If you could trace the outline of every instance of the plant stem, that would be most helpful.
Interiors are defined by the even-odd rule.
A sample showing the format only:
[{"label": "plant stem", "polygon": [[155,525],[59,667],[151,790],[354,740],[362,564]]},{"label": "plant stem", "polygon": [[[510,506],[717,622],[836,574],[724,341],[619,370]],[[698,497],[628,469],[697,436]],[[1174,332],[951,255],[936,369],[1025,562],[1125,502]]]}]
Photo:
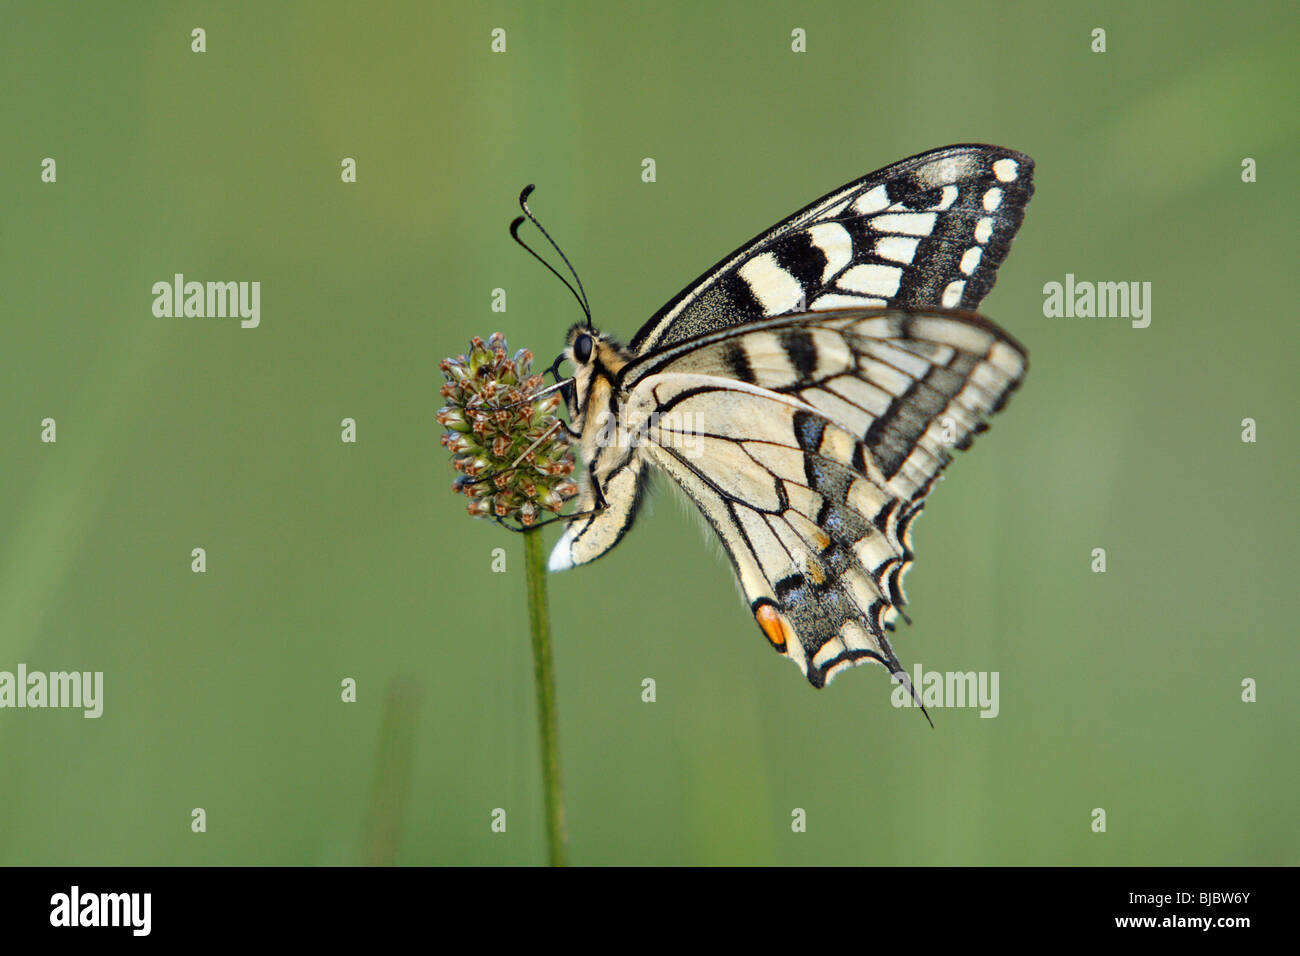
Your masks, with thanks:
[{"label": "plant stem", "polygon": [[523,534],[524,543],[529,615],[532,638],[542,762],[542,770],[550,866],[567,866],[567,844],[557,729],[556,703],[546,582],[546,568],[539,529],[532,529]]}]

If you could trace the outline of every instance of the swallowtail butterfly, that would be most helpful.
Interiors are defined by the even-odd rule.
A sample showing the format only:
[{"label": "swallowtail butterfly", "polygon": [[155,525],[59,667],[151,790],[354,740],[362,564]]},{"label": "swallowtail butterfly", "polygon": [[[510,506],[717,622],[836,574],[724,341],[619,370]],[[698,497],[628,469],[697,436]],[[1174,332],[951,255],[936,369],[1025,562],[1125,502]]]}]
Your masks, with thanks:
[{"label": "swallowtail butterfly", "polygon": [[846,667],[873,660],[906,679],[887,634],[905,601],[902,579],[913,559],[909,531],[953,447],[964,450],[1019,384],[1026,370],[1026,352],[1008,333],[973,312],[990,289],[1031,198],[1033,161],[1017,151],[986,145],[955,145],[905,159],[837,189],[764,232],[705,272],[647,322],[626,348],[593,327],[589,319],[571,329],[553,371],[567,360],[574,372],[561,386],[585,468],[578,507],[549,558],[552,572],[591,562],[613,548],[632,527],[650,471],[665,472],[698,507],[726,549],[754,619],[772,647],[792,660],[818,689]]}]

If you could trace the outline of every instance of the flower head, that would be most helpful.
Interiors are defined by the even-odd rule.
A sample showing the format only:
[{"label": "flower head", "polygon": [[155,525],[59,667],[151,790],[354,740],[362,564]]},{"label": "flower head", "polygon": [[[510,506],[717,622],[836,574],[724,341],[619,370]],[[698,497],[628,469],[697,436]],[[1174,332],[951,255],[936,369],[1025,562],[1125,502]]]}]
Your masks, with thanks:
[{"label": "flower head", "polygon": [[557,394],[535,397],[543,382],[543,375],[530,373],[532,353],[524,349],[507,359],[505,336],[495,332],[486,343],[477,336],[472,339],[469,354],[442,360],[440,367],[446,380],[440,392],[447,404],[437,412],[437,421],[446,429],[441,442],[453,454],[452,465],[460,473],[452,489],[471,498],[467,511],[474,516],[516,521],[525,528],[534,524],[540,508],[558,513],[578,489],[570,477],[576,462],[563,424],[554,414],[561,401]]}]

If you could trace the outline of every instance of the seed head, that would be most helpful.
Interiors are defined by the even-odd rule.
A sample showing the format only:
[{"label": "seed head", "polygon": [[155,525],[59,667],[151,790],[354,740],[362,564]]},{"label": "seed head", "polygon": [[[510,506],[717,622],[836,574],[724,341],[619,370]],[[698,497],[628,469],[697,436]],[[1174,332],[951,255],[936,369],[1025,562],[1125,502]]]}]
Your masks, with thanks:
[{"label": "seed head", "polygon": [[503,334],[494,332],[486,344],[477,336],[471,340],[469,354],[443,360],[440,365],[446,381],[439,392],[446,403],[437,413],[437,422],[446,429],[441,442],[452,454],[452,464],[458,473],[452,489],[471,498],[467,509],[472,516],[517,521],[523,528],[533,525],[541,508],[558,513],[577,492],[577,485],[569,478],[575,467],[574,455],[562,423],[554,414],[561,401],[555,394],[530,399],[542,386],[544,376],[531,374],[532,353],[525,349],[508,358]]}]

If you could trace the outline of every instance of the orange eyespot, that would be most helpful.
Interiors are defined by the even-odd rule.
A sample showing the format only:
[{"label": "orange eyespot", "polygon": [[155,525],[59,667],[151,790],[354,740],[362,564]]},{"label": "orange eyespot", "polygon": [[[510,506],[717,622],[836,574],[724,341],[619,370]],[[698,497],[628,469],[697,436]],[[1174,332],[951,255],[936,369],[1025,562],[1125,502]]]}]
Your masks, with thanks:
[{"label": "orange eyespot", "polygon": [[764,603],[754,612],[756,620],[765,635],[777,650],[784,653],[787,647],[790,636],[790,630],[784,619],[775,606]]}]

